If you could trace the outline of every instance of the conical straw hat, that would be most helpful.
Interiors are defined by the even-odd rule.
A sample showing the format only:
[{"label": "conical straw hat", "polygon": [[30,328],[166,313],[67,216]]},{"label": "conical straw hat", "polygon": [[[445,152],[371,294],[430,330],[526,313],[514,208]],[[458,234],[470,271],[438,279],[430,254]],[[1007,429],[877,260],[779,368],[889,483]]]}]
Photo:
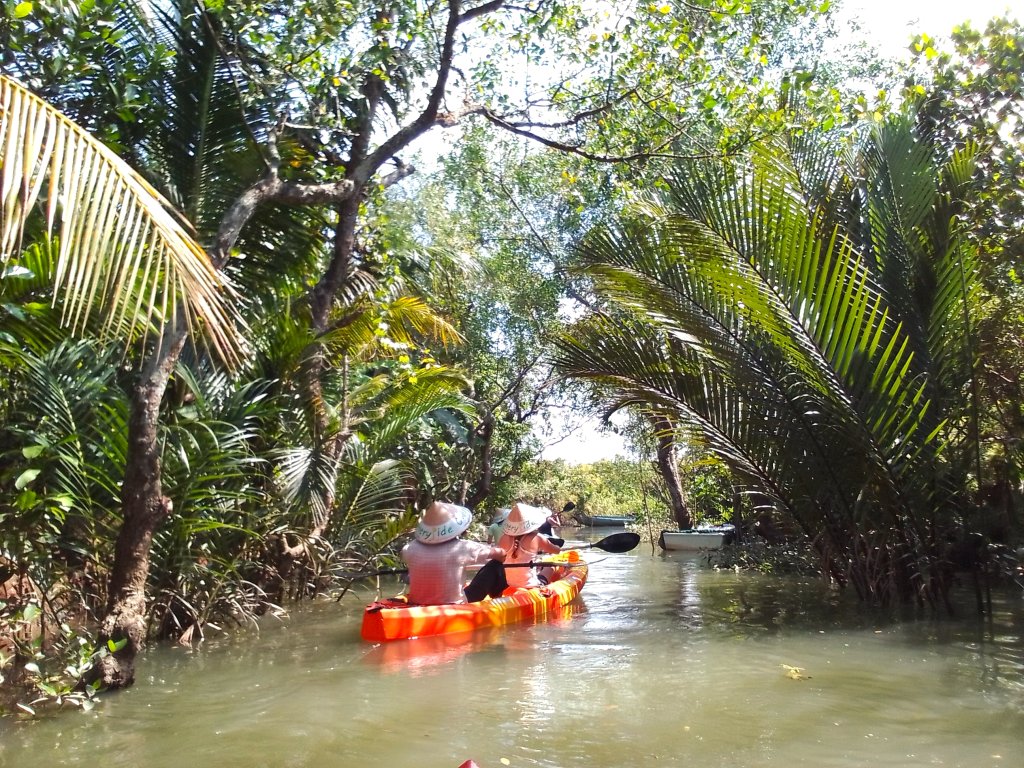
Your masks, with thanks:
[{"label": "conical straw hat", "polygon": [[544,523],[548,516],[548,509],[517,503],[512,508],[503,525],[503,532],[510,536],[520,536],[536,530]]},{"label": "conical straw hat", "polygon": [[497,511],[491,524],[502,524],[508,517],[510,513],[510,508],[502,508]]},{"label": "conical straw hat", "polygon": [[472,513],[468,508],[454,504],[435,501],[422,512],[415,533],[415,538],[424,544],[437,544],[452,540],[468,529],[472,521]]}]

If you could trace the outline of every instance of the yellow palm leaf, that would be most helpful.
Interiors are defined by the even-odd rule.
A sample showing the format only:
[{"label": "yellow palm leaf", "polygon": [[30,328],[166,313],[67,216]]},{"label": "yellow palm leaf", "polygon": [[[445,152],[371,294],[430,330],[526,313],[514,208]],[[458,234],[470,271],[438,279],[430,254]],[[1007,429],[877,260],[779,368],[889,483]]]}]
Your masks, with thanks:
[{"label": "yellow palm leaf", "polygon": [[164,198],[123,160],[54,108],[6,76],[0,75],[0,268],[19,252],[27,219],[42,194],[45,198],[44,214],[49,234],[58,233],[59,249],[53,292],[64,299],[64,322],[77,331],[99,309],[103,313],[102,333],[129,339],[145,336],[155,324],[184,322],[191,334],[201,334],[213,351],[229,363],[235,360],[241,344],[237,329],[239,319],[230,300],[232,294],[203,249],[176,220]]}]

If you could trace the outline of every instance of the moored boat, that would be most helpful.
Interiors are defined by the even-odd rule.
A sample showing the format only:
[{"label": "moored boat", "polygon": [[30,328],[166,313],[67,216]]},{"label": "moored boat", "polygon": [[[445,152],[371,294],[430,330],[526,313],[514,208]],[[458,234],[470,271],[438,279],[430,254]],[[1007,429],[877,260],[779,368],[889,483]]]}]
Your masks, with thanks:
[{"label": "moored boat", "polygon": [[628,516],[589,515],[583,512],[576,512],[575,517],[582,525],[592,527],[601,527],[624,526],[633,522],[635,518]]},{"label": "moored boat", "polygon": [[671,531],[663,530],[659,537],[659,544],[664,550],[679,551],[694,551],[720,549],[734,534],[735,528],[731,525],[722,525],[720,526],[706,526],[695,529],[679,531]]},{"label": "moored boat", "polygon": [[587,565],[574,550],[544,558],[545,563],[565,563],[556,568],[556,579],[546,586],[507,590],[503,596],[474,603],[439,605],[410,605],[400,598],[373,602],[364,611],[361,634],[365,640],[376,642],[465,632],[487,627],[494,627],[546,616],[572,601],[584,586],[588,573]]}]

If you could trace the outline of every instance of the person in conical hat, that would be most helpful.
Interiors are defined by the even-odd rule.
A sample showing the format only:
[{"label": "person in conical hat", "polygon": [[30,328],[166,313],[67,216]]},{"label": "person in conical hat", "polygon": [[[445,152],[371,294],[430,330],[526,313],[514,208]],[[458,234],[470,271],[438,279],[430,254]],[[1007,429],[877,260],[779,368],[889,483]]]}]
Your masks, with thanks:
[{"label": "person in conical hat", "polygon": [[[501,548],[459,538],[472,524],[473,514],[467,507],[436,500],[421,513],[414,535],[414,540],[402,547],[401,556],[409,570],[409,603],[427,605],[467,603],[467,593],[477,600],[493,592],[499,593],[505,585],[504,569],[499,566],[507,554]],[[463,589],[465,568],[472,565],[484,565],[471,586]]]},{"label": "person in conical hat", "polygon": [[503,508],[498,510],[493,519],[491,525],[488,526],[488,530],[489,542],[496,544],[503,534],[503,525],[510,513],[511,508]]},{"label": "person in conical hat", "polygon": [[454,539],[467,530],[472,523],[473,517],[472,513],[468,508],[454,504],[435,501],[422,512],[415,532],[415,538],[425,544],[440,544]]},{"label": "person in conical hat", "polygon": [[[506,564],[531,562],[540,554],[554,554],[562,551],[559,547],[537,531],[547,520],[549,512],[546,508],[516,503],[503,524],[503,534],[497,545],[507,552]],[[518,587],[538,586],[544,583],[536,568],[516,568],[505,571],[509,586]]]}]

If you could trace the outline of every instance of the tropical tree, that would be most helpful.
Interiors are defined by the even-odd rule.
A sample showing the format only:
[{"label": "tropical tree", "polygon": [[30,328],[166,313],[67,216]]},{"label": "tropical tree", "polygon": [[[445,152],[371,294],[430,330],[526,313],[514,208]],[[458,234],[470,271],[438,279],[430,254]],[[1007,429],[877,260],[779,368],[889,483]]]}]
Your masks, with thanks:
[{"label": "tropical tree", "polygon": [[[671,101],[654,98],[659,87],[637,54],[653,29],[661,29],[667,71],[678,72],[677,43],[696,56],[692,35],[720,39],[727,50],[745,57],[763,49],[760,27],[728,2],[718,10],[675,14],[645,6],[623,15],[621,28],[593,36],[570,60],[583,65],[577,78],[554,83],[540,119],[532,95],[517,110],[498,87],[503,76],[494,53],[526,56],[571,50],[588,24],[578,8],[553,3],[526,10],[496,2],[466,7],[456,0],[426,10],[415,4],[337,6],[316,0],[295,4],[237,2],[200,4],[183,0],[171,4],[53,3],[50,15],[6,7],[1,32],[6,43],[4,69],[25,77],[125,155],[186,215],[211,254],[206,279],[221,269],[249,290],[268,267],[290,289],[304,287],[301,302],[314,342],[303,369],[314,451],[333,473],[357,431],[333,386],[349,374],[331,369],[330,336],[373,312],[381,280],[395,268],[377,249],[366,225],[380,193],[413,171],[399,156],[428,130],[474,116],[577,157],[611,162],[660,155],[687,130],[688,120],[649,118],[673,111]],[[167,290],[155,297],[136,291],[114,322],[126,323],[135,306],[157,306],[132,338],[141,364],[130,385],[127,452],[122,489],[123,516],[111,576],[110,600],[100,639],[119,650],[104,659],[97,676],[108,687],[130,684],[143,633],[151,544],[174,504],[163,483],[161,418],[167,414],[166,394],[190,396],[178,382],[190,331],[201,328],[211,349],[229,359],[234,353],[225,318],[196,315],[216,310],[210,297],[192,305]],[[327,530],[340,505],[334,483],[326,482],[308,537]],[[126,221],[102,186],[81,186],[91,194],[95,221]],[[604,130],[604,114],[624,105],[651,130]],[[740,110],[759,103],[725,91],[728,73],[721,71],[713,87]],[[447,104],[457,75],[467,94],[460,109]],[[120,288],[131,283],[130,276],[82,283]],[[469,68],[455,67],[462,49],[480,54]],[[92,299],[85,299],[68,317],[83,319]],[[208,364],[202,351],[187,367]],[[170,280],[170,267],[153,273]],[[770,66],[762,53],[756,67]],[[782,9],[802,7],[785,0]],[[650,136],[639,148],[635,137]],[[69,197],[66,205],[87,205]]]},{"label": "tropical tree", "polygon": [[937,165],[932,147],[903,120],[876,126],[844,165],[837,147],[806,142],[757,150],[748,163],[688,165],[669,177],[667,195],[646,202],[616,228],[598,228],[580,246],[587,270],[603,296],[630,315],[627,323],[604,316],[590,317],[561,342],[559,363],[566,374],[597,380],[618,394],[618,403],[643,402],[655,413],[670,413],[728,465],[737,481],[789,516],[820,555],[827,574],[869,600],[943,600],[950,585],[945,559],[946,538],[959,532],[971,513],[968,488],[976,482],[973,380],[975,361],[973,326],[978,294],[974,251],[964,237],[959,217],[973,169],[969,152],[957,152]]},{"label": "tropical tree", "polygon": [[979,269],[988,300],[977,329],[981,410],[982,459],[987,468],[983,500],[992,513],[991,532],[1006,538],[1014,526],[1019,526],[1024,477],[1024,462],[1020,439],[1024,431],[1024,360],[1017,340],[1024,334],[1022,307],[1024,288],[1021,279],[1024,250],[1020,224],[1024,217],[1024,203],[1018,181],[1024,168],[1024,84],[1021,79],[1024,31],[1019,21],[996,18],[979,31],[966,24],[955,27],[948,47],[923,35],[914,42],[917,68],[904,86],[908,99],[918,105],[920,123],[948,150],[972,142],[979,144],[976,178],[978,191],[965,215],[971,223],[966,233],[979,247]]},{"label": "tropical tree", "polygon": [[[241,345],[235,331],[236,312],[224,301],[224,284],[197,243],[174,218],[169,205],[136,171],[57,111],[6,77],[0,77],[0,167],[4,168],[0,188],[0,258],[6,282],[19,271],[31,272],[26,265],[46,264],[55,284],[50,289],[61,298],[62,322],[76,329],[88,327],[98,315],[104,318],[98,327],[99,336],[116,336],[126,348],[139,344],[166,351],[167,338],[151,329],[162,322],[176,329],[182,345],[192,330],[223,358],[234,360]],[[29,259],[20,264],[18,256],[26,230],[45,242],[36,249],[52,250],[45,244],[60,216],[52,266],[31,249]],[[144,573],[141,581],[127,578],[112,581],[110,594],[131,594],[141,609],[144,592]],[[135,557],[141,542],[148,552],[148,540],[126,542],[114,558]],[[47,203],[38,222],[36,202],[43,192]],[[133,637],[142,640],[141,613]],[[154,478],[135,478],[145,485]]]},{"label": "tropical tree", "polygon": [[590,464],[574,465],[561,460],[552,461],[544,460],[530,462],[514,480],[509,495],[501,500],[505,505],[519,499],[560,510],[567,501],[572,501],[579,510],[595,515],[627,515],[640,517],[649,512],[659,519],[668,519],[670,512],[662,487],[652,472],[644,469],[644,462],[620,458],[612,460],[601,460]]},{"label": "tropical tree", "polygon": [[[238,273],[229,260],[236,247],[245,252],[246,273],[273,260],[281,275],[281,253],[303,260],[325,231],[330,233],[330,254],[319,272],[324,281],[307,296],[311,328],[322,337],[366,314],[360,297],[373,296],[377,263],[362,269],[356,234],[359,215],[376,172],[413,139],[433,125],[451,66],[457,26],[476,17],[453,6],[441,37],[443,53],[432,95],[417,117],[381,146],[372,148],[370,138],[379,125],[378,107],[390,100],[385,84],[393,81],[378,67],[393,38],[386,19],[358,8],[350,19],[330,18],[352,26],[356,37],[366,30],[377,43],[357,68],[366,88],[348,92],[339,104],[338,125],[327,119],[323,130],[336,129],[352,152],[341,164],[333,148],[318,147],[302,130],[287,128],[281,116],[293,106],[281,102],[277,91],[255,75],[256,67],[279,78],[285,92],[310,93],[316,104],[333,78],[318,74],[313,87],[293,79],[310,73],[262,53],[269,50],[267,32],[278,31],[288,38],[311,30],[292,27],[306,16],[237,4],[211,10],[183,1],[171,6],[114,9],[121,28],[114,55],[95,62],[107,80],[140,86],[152,108],[144,124],[118,112],[125,131],[132,135],[133,159],[164,186],[212,246],[213,265]],[[172,508],[161,482],[159,417],[166,390],[182,353],[188,326],[170,311],[133,386],[124,492],[124,521],[113,572],[111,601],[100,637],[120,650],[104,660],[98,675],[107,687],[131,683],[134,657],[143,642],[144,600],[150,541]],[[306,384],[314,414],[316,440],[332,465],[353,433],[351,424],[333,421],[325,401],[325,356],[320,353],[308,357]],[[318,215],[293,228],[294,218],[272,215],[283,207],[335,206],[333,225]],[[325,59],[315,53],[338,29],[332,28],[302,42],[310,49],[299,60],[320,68]],[[327,512],[312,531],[322,530],[335,505],[330,489],[322,506]],[[300,232],[306,242],[283,244],[281,233]],[[324,166],[302,171],[309,160],[325,162]],[[140,70],[152,75],[143,82],[131,79]],[[261,18],[264,27],[254,32],[250,19]],[[338,52],[333,41],[328,59]]]}]

